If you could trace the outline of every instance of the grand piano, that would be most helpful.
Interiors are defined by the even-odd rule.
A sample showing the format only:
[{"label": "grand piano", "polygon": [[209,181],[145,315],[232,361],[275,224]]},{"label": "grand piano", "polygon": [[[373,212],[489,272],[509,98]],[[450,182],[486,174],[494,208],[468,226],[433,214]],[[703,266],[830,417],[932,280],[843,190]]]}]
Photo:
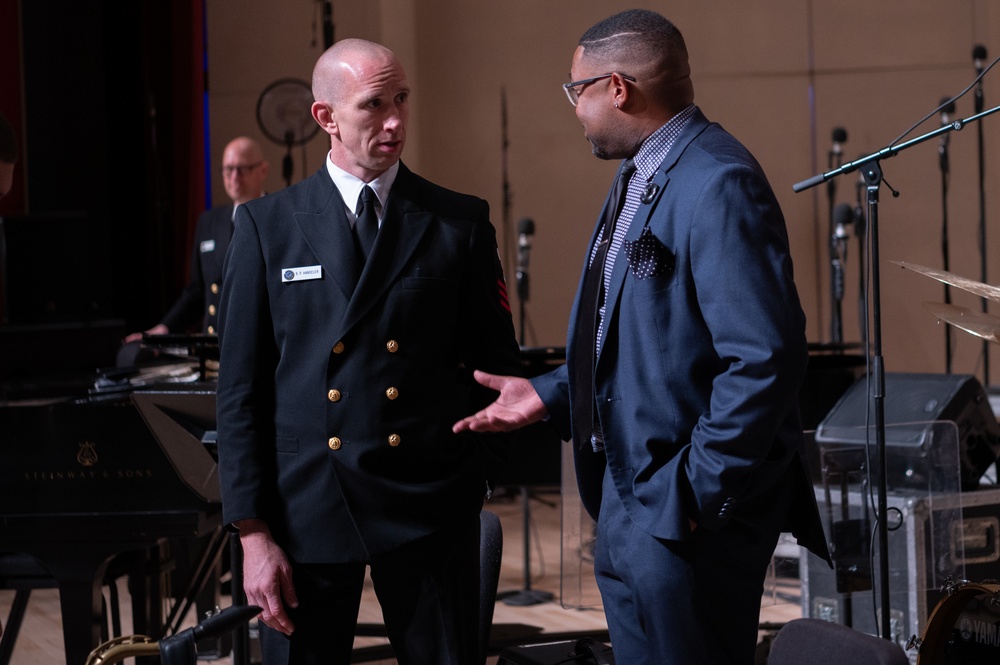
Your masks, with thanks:
[{"label": "grand piano", "polygon": [[107,580],[127,575],[134,631],[158,639],[176,631],[185,614],[206,589],[227,541],[222,527],[215,450],[215,384],[205,380],[205,348],[187,359],[138,372],[113,372],[97,375],[83,393],[64,384],[56,391],[22,385],[6,394],[0,405],[0,582],[6,587],[19,589],[0,649],[0,664],[7,660],[31,586],[58,586],[67,665],[83,664],[90,652],[108,637],[102,589]]}]

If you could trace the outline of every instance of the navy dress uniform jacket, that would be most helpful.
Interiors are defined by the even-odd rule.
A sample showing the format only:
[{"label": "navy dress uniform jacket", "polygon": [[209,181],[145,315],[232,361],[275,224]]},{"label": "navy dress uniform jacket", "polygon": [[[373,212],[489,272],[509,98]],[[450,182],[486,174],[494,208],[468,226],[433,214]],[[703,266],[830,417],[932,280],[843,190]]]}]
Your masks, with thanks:
[{"label": "navy dress uniform jacket", "polygon": [[233,205],[229,204],[204,211],[199,217],[196,226],[189,269],[189,281],[177,300],[165,316],[162,322],[171,332],[182,332],[187,328],[197,325],[202,333],[217,334],[218,314],[224,261],[233,232]]},{"label": "navy dress uniform jacket", "polygon": [[262,517],[293,562],[332,563],[364,560],[454,524],[455,517],[475,515],[481,509],[496,451],[497,437],[454,435],[450,425],[494,398],[471,380],[472,369],[508,374],[519,372],[519,355],[487,202],[447,190],[416,176],[401,164],[370,257],[355,288],[354,272],[358,264],[343,200],[325,169],[286,190],[240,205],[226,266],[222,308],[218,402],[219,464],[225,522]]}]

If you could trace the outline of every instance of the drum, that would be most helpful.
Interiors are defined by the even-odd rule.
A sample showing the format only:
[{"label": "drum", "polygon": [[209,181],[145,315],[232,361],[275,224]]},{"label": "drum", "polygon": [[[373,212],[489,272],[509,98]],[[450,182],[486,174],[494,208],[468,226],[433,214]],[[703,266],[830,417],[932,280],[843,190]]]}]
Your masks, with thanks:
[{"label": "drum", "polygon": [[1000,663],[1000,584],[981,584],[965,582],[948,590],[948,594],[938,602],[929,619],[918,649],[917,665],[978,665],[988,663]]}]

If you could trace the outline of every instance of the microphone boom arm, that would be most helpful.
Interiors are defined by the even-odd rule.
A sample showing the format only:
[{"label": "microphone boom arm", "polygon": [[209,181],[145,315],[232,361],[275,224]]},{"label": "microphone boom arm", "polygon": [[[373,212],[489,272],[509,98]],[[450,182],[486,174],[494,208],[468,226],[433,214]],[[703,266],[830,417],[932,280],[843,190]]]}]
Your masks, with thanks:
[{"label": "microphone boom arm", "polygon": [[806,180],[794,184],[792,189],[796,192],[800,192],[825,182],[842,174],[851,172],[869,163],[894,156],[912,146],[949,132],[962,130],[965,125],[979,120],[1000,110],[1000,105],[964,119],[958,119],[948,125],[940,127],[925,134],[895,145],[890,145],[876,152],[847,163],[835,169],[814,176]]}]

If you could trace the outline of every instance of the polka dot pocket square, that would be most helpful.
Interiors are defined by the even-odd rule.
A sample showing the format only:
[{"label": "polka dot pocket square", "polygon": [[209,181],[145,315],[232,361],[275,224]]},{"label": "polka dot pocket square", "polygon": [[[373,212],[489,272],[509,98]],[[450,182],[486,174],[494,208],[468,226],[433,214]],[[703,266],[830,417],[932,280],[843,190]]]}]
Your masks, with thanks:
[{"label": "polka dot pocket square", "polygon": [[674,268],[675,260],[671,252],[653,234],[647,226],[636,241],[624,240],[623,247],[630,270],[634,278],[642,280],[671,272]]}]

